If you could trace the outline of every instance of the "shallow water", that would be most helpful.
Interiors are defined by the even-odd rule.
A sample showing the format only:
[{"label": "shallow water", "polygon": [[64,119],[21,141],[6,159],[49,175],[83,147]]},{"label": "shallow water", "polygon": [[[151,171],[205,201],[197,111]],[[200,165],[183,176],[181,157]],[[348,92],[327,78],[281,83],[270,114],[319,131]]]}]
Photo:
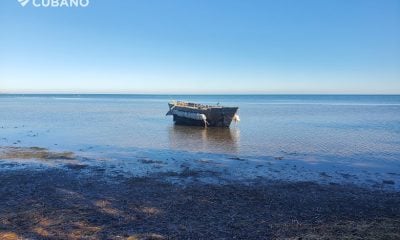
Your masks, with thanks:
[{"label": "shallow water", "polygon": [[[220,172],[233,179],[248,179],[260,177],[291,180],[312,180],[331,182],[344,182],[378,185],[387,180],[394,181],[396,190],[400,188],[400,96],[303,95],[223,96],[208,96],[126,95],[0,95],[0,146],[30,147],[34,146],[48,148],[52,150],[71,151],[102,164],[138,175],[156,171],[175,171],[187,167]],[[175,126],[171,117],[165,115],[168,109],[167,103],[173,99],[240,107],[241,123],[232,125],[230,129]],[[142,158],[160,161],[161,165],[148,165],[139,164]]]},{"label": "shallow water", "polygon": [[[400,149],[400,96],[328,96],[306,95],[226,96],[175,96],[153,95],[1,95],[0,100],[0,109],[1,145],[8,145],[20,141],[24,145],[50,145],[57,144],[72,148],[78,148],[84,145],[128,147],[182,150],[198,152],[239,154],[255,156],[271,156],[283,154],[306,154],[356,158],[362,155],[370,159],[394,161],[398,160]],[[189,127],[174,126],[170,117],[165,116],[167,104],[171,99],[188,100],[211,104],[219,103],[224,105],[240,107],[241,122],[237,125],[233,124],[231,129],[205,129]]]}]

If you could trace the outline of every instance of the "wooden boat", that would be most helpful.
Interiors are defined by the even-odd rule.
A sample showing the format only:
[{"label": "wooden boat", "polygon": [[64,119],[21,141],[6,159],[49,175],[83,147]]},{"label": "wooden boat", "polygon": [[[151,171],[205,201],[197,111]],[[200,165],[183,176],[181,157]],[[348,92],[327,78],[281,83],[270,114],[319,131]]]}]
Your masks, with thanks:
[{"label": "wooden boat", "polygon": [[232,121],[240,121],[238,114],[237,116],[238,107],[232,107],[214,106],[178,101],[173,101],[169,103],[169,112],[165,115],[172,115],[175,124],[182,125],[186,125],[210,127],[229,127]]}]

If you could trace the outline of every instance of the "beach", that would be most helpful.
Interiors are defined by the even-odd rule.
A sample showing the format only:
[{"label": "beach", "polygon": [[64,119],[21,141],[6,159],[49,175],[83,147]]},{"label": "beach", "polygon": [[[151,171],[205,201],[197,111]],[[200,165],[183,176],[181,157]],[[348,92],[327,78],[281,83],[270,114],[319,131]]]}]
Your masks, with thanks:
[{"label": "beach", "polygon": [[[354,185],[338,184],[320,184],[312,182],[282,181],[260,178],[252,182],[230,181],[219,179],[224,176],[214,173],[183,167],[178,171],[151,174],[141,177],[128,176],[122,171],[116,170],[111,173],[105,168],[85,165],[78,161],[69,153],[56,153],[41,149],[13,149],[8,158],[14,156],[27,160],[32,156],[40,162],[60,161],[56,166],[42,167],[35,169],[25,168],[0,172],[0,180],[2,184],[0,188],[0,235],[2,239],[207,239],[393,239],[399,239],[400,213],[400,192],[363,188]],[[148,160],[140,164],[156,166],[159,162]],[[206,183],[201,179],[211,179],[225,183]]]},{"label": "beach", "polygon": [[[224,96],[196,97],[205,102],[223,99],[225,104],[241,106],[241,123],[228,129],[209,129],[174,126],[171,119],[164,116],[167,109],[165,96],[9,96],[0,98],[0,109],[3,114],[0,130],[0,239],[236,239],[398,239],[400,224],[400,174],[397,112],[400,106],[398,97],[365,98],[355,97],[282,97],[242,97],[238,99]],[[252,116],[253,111],[268,114]]]}]

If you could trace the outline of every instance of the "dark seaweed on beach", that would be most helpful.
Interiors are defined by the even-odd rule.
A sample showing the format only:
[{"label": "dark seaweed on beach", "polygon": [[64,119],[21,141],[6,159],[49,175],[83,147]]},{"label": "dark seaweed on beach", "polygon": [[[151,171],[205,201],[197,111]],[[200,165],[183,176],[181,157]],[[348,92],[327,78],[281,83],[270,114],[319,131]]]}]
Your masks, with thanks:
[{"label": "dark seaweed on beach", "polygon": [[172,176],[184,179],[205,174],[185,167],[182,172],[154,175],[142,178],[117,176],[106,176],[104,171],[97,171],[95,167],[84,166],[85,171],[80,171],[81,167],[71,167],[74,171],[52,168],[40,171],[26,170],[18,170],[0,173],[0,239],[48,239],[52,240],[71,239],[125,239],[129,240],[142,239],[400,239],[400,193],[369,190],[352,186],[334,185],[322,185],[306,182],[300,183],[262,181],[251,184],[230,183],[224,185],[189,183],[183,186],[170,183],[163,178]]},{"label": "dark seaweed on beach", "polygon": [[44,148],[36,147],[25,148],[17,147],[2,147],[4,148],[0,148],[0,160],[3,159],[31,159],[44,160],[42,161],[49,160],[73,160],[75,155],[71,152],[53,152],[48,150]]}]

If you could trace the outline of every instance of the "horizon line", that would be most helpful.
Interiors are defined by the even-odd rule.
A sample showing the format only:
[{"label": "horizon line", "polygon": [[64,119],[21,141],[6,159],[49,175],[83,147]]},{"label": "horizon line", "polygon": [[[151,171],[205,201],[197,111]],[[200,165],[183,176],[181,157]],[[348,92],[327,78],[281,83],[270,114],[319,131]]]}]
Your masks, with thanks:
[{"label": "horizon line", "polygon": [[400,95],[400,93],[342,93],[326,93],[322,92],[318,93],[313,92],[305,93],[282,92],[276,93],[255,93],[257,92],[249,93],[161,93],[163,92],[157,93],[124,93],[102,92],[46,92],[0,92],[0,95],[189,95],[246,95],[372,95],[370,96],[377,95],[385,95],[389,96],[391,95],[395,96],[396,95]]}]

